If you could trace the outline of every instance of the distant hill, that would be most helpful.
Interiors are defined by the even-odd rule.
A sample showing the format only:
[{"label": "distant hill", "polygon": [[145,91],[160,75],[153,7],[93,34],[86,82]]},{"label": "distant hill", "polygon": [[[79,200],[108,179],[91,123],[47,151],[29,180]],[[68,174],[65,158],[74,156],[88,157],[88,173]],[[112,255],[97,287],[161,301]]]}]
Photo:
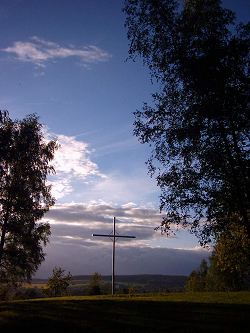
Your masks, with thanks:
[{"label": "distant hill", "polygon": [[[187,278],[187,276],[177,275],[161,275],[146,274],[142,275],[116,275],[116,288],[119,293],[119,291],[123,292],[127,288],[134,288],[138,292],[155,292],[178,291],[183,291]],[[92,275],[79,275],[72,277],[72,284],[70,288],[73,292],[73,294],[78,294],[77,290],[83,290],[84,286],[87,286]],[[110,275],[105,275],[101,277],[106,287],[105,289],[108,289],[112,279]],[[33,279],[32,284],[42,284],[46,283],[47,279]]]},{"label": "distant hill", "polygon": [[153,275],[149,274],[147,275],[121,275],[116,277],[116,282],[118,286],[123,285],[123,284],[127,285],[131,284],[140,287],[141,291],[149,292],[166,291],[178,291],[183,290],[186,282],[187,278],[186,276],[182,276],[176,275],[178,276],[166,275]]}]

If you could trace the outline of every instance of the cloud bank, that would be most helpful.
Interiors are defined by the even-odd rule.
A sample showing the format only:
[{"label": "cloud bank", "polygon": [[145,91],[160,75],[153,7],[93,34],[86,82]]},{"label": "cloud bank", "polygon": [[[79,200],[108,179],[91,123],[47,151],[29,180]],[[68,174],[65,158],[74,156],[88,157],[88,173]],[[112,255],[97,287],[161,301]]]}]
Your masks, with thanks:
[{"label": "cloud bank", "polygon": [[50,275],[54,266],[60,266],[74,274],[91,274],[96,271],[102,274],[111,274],[111,258],[112,244],[109,238],[92,237],[92,233],[101,233],[110,234],[112,231],[112,220],[113,216],[117,216],[117,224],[116,229],[119,235],[131,235],[136,236],[136,239],[118,239],[116,250],[117,270],[116,274],[175,274],[186,275],[199,266],[201,259],[209,257],[209,252],[205,251],[198,247],[188,248],[169,248],[169,243],[165,237],[154,231],[154,227],[160,223],[162,217],[156,209],[149,207],[141,207],[131,202],[123,205],[119,206],[104,202],[90,202],[88,203],[70,203],[57,205],[49,211],[44,218],[51,223],[52,233],[50,244],[45,250],[47,254],[46,260],[42,265],[36,275],[38,277],[46,277]]},{"label": "cloud bank", "polygon": [[[208,253],[200,251],[183,250],[163,248],[142,248],[121,247],[119,242],[116,247],[116,275],[146,274],[157,274],[180,275],[189,275],[191,271],[199,267],[201,260],[208,257]],[[91,274],[98,272],[103,275],[111,275],[111,264],[112,246],[111,243],[106,247],[90,247],[92,246],[85,247],[55,244],[47,249],[48,256],[46,260],[42,265],[36,275],[36,277],[45,278],[50,276],[55,265],[60,266],[74,275]]]},{"label": "cloud bank", "polygon": [[29,41],[15,41],[12,45],[7,47],[1,50],[7,53],[14,54],[16,58],[20,61],[33,63],[35,65],[41,67],[45,67],[48,62],[54,62],[60,59],[72,58],[77,58],[84,65],[93,64],[107,61],[111,58],[111,54],[104,50],[94,45],[89,45],[78,48],[72,45],[68,46],[63,46],[57,43],[50,41],[42,39],[36,36],[32,36]]}]

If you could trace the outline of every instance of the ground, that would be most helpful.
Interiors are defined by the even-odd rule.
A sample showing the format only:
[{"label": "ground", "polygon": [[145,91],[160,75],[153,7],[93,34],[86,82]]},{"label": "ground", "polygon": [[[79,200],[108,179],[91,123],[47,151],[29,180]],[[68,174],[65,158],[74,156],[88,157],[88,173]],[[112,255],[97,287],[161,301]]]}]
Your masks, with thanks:
[{"label": "ground", "polygon": [[8,302],[0,302],[0,328],[10,330],[33,329],[37,332],[54,330],[64,332],[111,332],[211,332],[250,332],[250,292],[242,292],[240,293],[171,293],[164,295],[135,295],[131,296],[67,297]]}]

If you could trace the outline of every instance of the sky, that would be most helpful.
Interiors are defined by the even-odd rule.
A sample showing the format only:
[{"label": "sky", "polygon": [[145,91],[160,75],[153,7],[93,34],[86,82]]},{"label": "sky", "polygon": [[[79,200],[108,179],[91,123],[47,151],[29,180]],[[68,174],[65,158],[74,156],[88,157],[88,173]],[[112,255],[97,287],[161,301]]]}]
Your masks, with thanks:
[{"label": "sky", "polygon": [[[123,0],[0,0],[0,29],[1,33],[0,48],[0,109],[8,109],[11,118],[21,119],[30,113],[36,113],[44,127],[44,137],[58,140],[60,147],[53,162],[57,173],[49,178],[57,204],[46,214],[43,220],[50,223],[52,233],[49,244],[45,249],[46,257],[35,277],[48,277],[55,266],[60,266],[74,275],[98,273],[105,275],[111,274],[111,254],[112,248],[110,239],[93,238],[92,233],[112,233],[113,216],[117,217],[117,233],[132,235],[137,239],[118,241],[116,249],[116,274],[188,274],[199,265],[201,259],[209,257],[209,252],[199,246],[198,240],[186,231],[179,231],[175,237],[168,238],[153,229],[161,223],[162,215],[159,211],[159,191],[154,180],[147,173],[145,162],[149,156],[150,148],[140,144],[133,135],[133,112],[141,108],[144,102],[150,102],[151,94],[155,88],[150,80],[148,71],[139,59],[135,62],[127,59],[129,45],[124,27]],[[225,6],[236,11],[241,20],[246,22],[250,16],[250,0],[224,0]]]}]

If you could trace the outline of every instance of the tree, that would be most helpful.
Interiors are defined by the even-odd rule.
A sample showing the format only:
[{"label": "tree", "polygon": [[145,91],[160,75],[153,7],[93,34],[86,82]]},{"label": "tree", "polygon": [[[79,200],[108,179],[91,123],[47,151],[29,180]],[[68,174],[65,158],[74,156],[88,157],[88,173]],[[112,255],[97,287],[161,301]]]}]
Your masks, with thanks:
[{"label": "tree", "polygon": [[129,56],[134,58],[138,55],[142,57],[145,65],[149,67],[152,79],[158,82],[159,91],[153,94],[152,105],[145,103],[142,110],[135,112],[134,132],[141,142],[149,144],[152,148],[152,153],[148,161],[149,172],[156,177],[158,185],[161,189],[160,209],[167,211],[160,227],[162,232],[171,233],[171,225],[178,227],[188,227],[200,238],[200,243],[204,245],[225,230],[230,216],[236,213],[239,217],[237,222],[246,228],[248,235],[250,235],[250,203],[249,194],[250,188],[249,163],[250,114],[249,110],[250,82],[250,23],[235,25],[235,14],[230,10],[222,8],[220,0],[187,0],[182,2],[174,0],[126,0],[124,10],[130,43]]},{"label": "tree", "polygon": [[208,272],[208,266],[207,261],[203,259],[201,262],[201,263],[198,270],[196,270],[192,271],[186,282],[185,289],[188,291],[205,291],[206,289],[206,280]]},{"label": "tree", "polygon": [[[217,270],[220,274],[226,276],[226,284],[227,288],[234,290],[241,289],[244,287],[246,281],[249,277],[250,271],[250,239],[244,226],[235,224],[231,222],[227,227],[227,228],[220,236],[214,248],[212,260]],[[239,219],[236,215],[233,219]]]},{"label": "tree", "polygon": [[210,265],[207,273],[206,280],[206,290],[209,291],[233,291],[241,289],[234,283],[234,277],[232,273],[228,274],[224,271],[222,271],[218,265],[217,260],[213,253],[209,259],[210,261]]},{"label": "tree", "polygon": [[[205,260],[202,261],[198,270],[192,272],[189,277],[186,284],[186,290],[191,291],[233,291],[245,289],[249,289],[250,275],[250,239],[244,226],[240,225],[235,222],[230,221],[226,229],[217,240],[212,253],[209,259],[210,262],[209,267]],[[238,217],[234,215],[234,219],[238,219]]]},{"label": "tree", "polygon": [[88,290],[88,294],[93,295],[100,295],[101,293],[101,287],[102,275],[97,272],[95,272],[91,277],[91,278],[89,282]]},{"label": "tree", "polygon": [[51,186],[46,184],[47,176],[54,170],[50,163],[53,158],[57,145],[55,141],[46,142],[43,136],[42,125],[40,124],[36,115],[30,115],[22,120],[11,120],[7,112],[0,112],[0,229],[0,280],[2,283],[7,282],[15,282],[30,278],[44,259],[44,254],[42,246],[47,244],[50,233],[50,227],[48,223],[38,222],[55,202],[50,192]]},{"label": "tree", "polygon": [[65,272],[65,270],[64,270],[60,267],[55,267],[53,270],[52,275],[49,279],[47,283],[47,290],[50,296],[61,296],[65,293],[67,289],[70,284],[71,278],[72,280],[72,276],[69,271],[67,275]]}]

